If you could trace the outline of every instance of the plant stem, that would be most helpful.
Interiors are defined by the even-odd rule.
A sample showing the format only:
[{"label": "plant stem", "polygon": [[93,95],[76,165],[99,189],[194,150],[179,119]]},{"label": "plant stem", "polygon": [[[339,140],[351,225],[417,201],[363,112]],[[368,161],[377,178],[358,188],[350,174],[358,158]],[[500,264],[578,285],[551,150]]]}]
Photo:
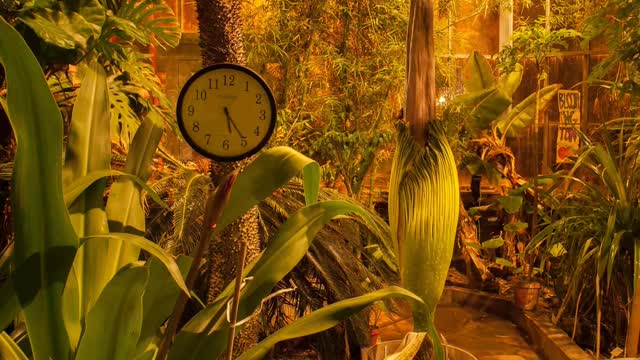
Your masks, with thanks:
[{"label": "plant stem", "polygon": [[247,251],[247,245],[246,241],[242,241],[238,261],[235,283],[234,290],[234,296],[233,300],[231,316],[230,321],[230,336],[229,334],[227,349],[228,349],[227,356],[227,360],[232,360],[233,356],[233,348],[236,331],[237,315],[238,311],[241,287],[242,280],[242,276],[244,269],[245,260]]},{"label": "plant stem", "polygon": [[632,301],[626,337],[625,347],[626,357],[636,357],[638,354],[638,342],[640,335],[640,243],[636,240],[634,243],[634,279],[633,283],[634,285]]},{"label": "plant stem", "polygon": [[[221,185],[214,194],[210,192],[206,205],[203,235],[194,253],[192,263],[185,281],[188,289],[192,288],[198,275],[200,264],[205,252],[208,248],[212,238],[216,230],[216,225],[228,201],[232,187],[238,175],[238,170],[234,170],[227,178],[226,182]],[[156,359],[162,360],[165,359],[177,328],[189,296],[189,294],[181,292],[177,300],[167,325],[164,337],[159,347]]]},{"label": "plant stem", "polygon": [[[596,295],[596,343],[595,356],[596,360],[599,360],[600,356],[601,331],[601,307],[600,284],[600,275],[596,272],[596,290],[595,288]],[[636,339],[637,341],[637,336]]]}]

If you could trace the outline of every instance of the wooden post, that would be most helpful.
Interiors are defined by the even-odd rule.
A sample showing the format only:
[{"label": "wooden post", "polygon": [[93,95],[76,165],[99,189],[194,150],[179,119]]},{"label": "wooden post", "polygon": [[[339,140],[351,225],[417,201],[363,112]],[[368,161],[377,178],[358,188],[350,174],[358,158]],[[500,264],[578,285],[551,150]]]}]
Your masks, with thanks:
[{"label": "wooden post", "polygon": [[513,0],[511,0],[506,4],[501,3],[500,7],[499,18],[499,50],[502,50],[506,46],[511,44],[511,38],[513,31],[513,7],[514,5]]},{"label": "wooden post", "polygon": [[[542,173],[546,172],[549,167],[551,163],[550,154],[550,146],[551,134],[548,114],[547,111],[544,111],[543,116],[543,132],[542,151],[543,155],[542,164],[542,168],[540,168],[540,164],[536,164],[537,171],[536,175]],[[546,0],[545,5],[545,28],[547,32],[551,30],[550,22],[551,10],[551,0]],[[543,87],[548,86],[549,82],[548,78],[549,74],[548,73],[544,80]],[[537,135],[535,141],[539,141]],[[549,61],[546,57],[544,61]]]}]

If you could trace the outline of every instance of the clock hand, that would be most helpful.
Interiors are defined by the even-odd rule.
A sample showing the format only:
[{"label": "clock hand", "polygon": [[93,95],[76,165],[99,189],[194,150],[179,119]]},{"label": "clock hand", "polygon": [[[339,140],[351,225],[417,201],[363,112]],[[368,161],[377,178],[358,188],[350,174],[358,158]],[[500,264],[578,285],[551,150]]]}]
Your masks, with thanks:
[{"label": "clock hand", "polygon": [[236,124],[230,116],[229,112],[227,107],[224,107],[225,114],[227,118],[227,123],[229,128],[229,132],[231,132],[231,130],[230,126],[233,125],[234,128],[241,138],[246,138],[241,132],[239,129]]},{"label": "clock hand", "polygon": [[228,111],[228,109],[225,105],[224,110],[224,111],[227,121],[228,132],[231,134],[232,130],[231,129],[231,121],[232,121]]}]

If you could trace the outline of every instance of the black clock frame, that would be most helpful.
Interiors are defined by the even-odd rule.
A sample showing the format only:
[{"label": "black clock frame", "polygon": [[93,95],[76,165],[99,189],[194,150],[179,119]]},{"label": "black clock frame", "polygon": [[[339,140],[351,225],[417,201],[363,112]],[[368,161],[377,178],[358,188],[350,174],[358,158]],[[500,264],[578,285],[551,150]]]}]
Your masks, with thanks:
[{"label": "black clock frame", "polygon": [[[190,77],[182,88],[179,94],[176,107],[176,111],[178,126],[183,138],[196,152],[212,160],[223,162],[233,162],[241,160],[251,156],[260,151],[269,141],[275,129],[277,118],[277,106],[271,89],[261,76],[254,71],[244,66],[230,63],[218,63],[203,68],[199,70]],[[189,135],[186,128],[182,114],[182,109],[183,101],[190,87],[196,80],[210,72],[218,69],[231,69],[243,72],[257,81],[265,90],[272,111],[269,126],[266,135],[259,144],[252,149],[244,153],[233,156],[226,156],[214,154],[199,146]]]}]

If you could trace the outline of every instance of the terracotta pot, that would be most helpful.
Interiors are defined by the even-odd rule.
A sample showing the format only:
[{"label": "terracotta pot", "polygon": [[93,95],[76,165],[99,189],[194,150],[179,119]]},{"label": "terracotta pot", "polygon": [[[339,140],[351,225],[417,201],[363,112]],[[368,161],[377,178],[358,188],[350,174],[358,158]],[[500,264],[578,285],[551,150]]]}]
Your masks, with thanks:
[{"label": "terracotta pot", "polygon": [[522,280],[517,282],[514,288],[514,302],[517,307],[524,310],[534,310],[537,304],[541,288],[541,284],[534,281],[530,281]]}]

